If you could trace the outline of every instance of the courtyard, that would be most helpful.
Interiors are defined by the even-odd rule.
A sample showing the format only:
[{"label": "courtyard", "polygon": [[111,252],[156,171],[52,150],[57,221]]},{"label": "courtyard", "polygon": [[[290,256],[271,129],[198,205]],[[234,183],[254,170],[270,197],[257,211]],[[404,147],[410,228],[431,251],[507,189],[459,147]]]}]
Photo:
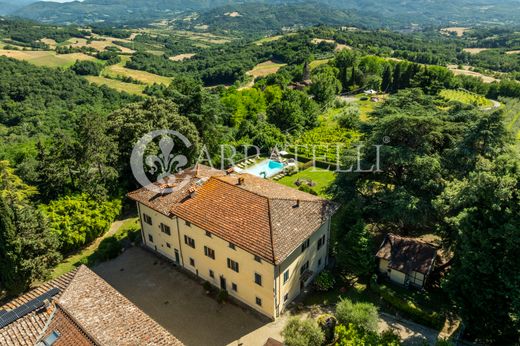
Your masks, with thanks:
[{"label": "courtyard", "polygon": [[[216,300],[207,296],[201,284],[182,272],[166,261],[143,249],[134,247],[129,249],[112,261],[105,262],[93,268],[95,272],[186,345],[223,346],[231,343],[238,344],[237,340],[270,323],[258,316],[253,312],[230,303],[218,304]],[[265,340],[257,340],[261,346]]]}]

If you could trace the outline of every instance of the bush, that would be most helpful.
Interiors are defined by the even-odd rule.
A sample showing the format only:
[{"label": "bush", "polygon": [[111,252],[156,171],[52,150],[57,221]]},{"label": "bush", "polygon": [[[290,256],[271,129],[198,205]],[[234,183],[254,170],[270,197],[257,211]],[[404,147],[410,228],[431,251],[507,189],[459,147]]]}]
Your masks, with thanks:
[{"label": "bush", "polygon": [[376,331],[378,324],[378,315],[377,308],[373,304],[367,303],[352,303],[349,299],[344,299],[339,302],[336,307],[336,317],[340,323],[346,325],[353,324],[368,331]]},{"label": "bush", "polygon": [[103,66],[95,62],[91,61],[79,61],[79,60],[75,62],[75,63],[71,68],[72,71],[79,75],[88,75],[99,76],[103,68]]},{"label": "bush", "polygon": [[305,184],[303,184],[297,189],[299,190],[310,194],[313,195],[317,196],[319,194],[316,191],[309,186]]},{"label": "bush", "polygon": [[206,281],[203,283],[203,287],[206,292],[207,292],[211,291],[212,287],[211,283],[207,281]]},{"label": "bush", "polygon": [[282,332],[283,339],[286,346],[320,346],[324,343],[325,339],[324,333],[314,320],[301,320],[298,318],[294,317],[289,319]]},{"label": "bush", "polygon": [[348,107],[343,109],[341,113],[336,117],[336,119],[338,123],[342,128],[349,129],[355,129],[359,128],[360,124],[360,112],[358,108],[356,107]]},{"label": "bush", "polygon": [[96,254],[100,260],[108,260],[116,258],[121,252],[122,248],[121,242],[114,237],[107,237],[101,241],[97,250]]},{"label": "bush", "polygon": [[434,328],[441,328],[444,322],[444,320],[442,316],[435,312],[429,313],[424,311],[418,307],[412,302],[404,299],[396,295],[396,293],[391,290],[383,285],[371,285],[371,289],[380,294],[380,295],[386,302],[412,319],[417,322]]},{"label": "bush", "polygon": [[221,304],[228,300],[229,295],[227,290],[220,290],[217,296],[217,300],[219,304]]},{"label": "bush", "polygon": [[315,284],[316,290],[324,292],[328,291],[333,288],[335,283],[335,279],[333,275],[328,271],[324,271],[319,274],[315,280]]},{"label": "bush", "polygon": [[85,194],[80,195],[68,196],[51,202],[47,205],[41,207],[50,222],[50,228],[58,237],[60,241],[60,251],[65,254],[79,249],[86,245],[105,233],[121,210],[121,201],[117,199],[109,201],[99,202],[91,199]]},{"label": "bush", "polygon": [[336,319],[333,315],[329,314],[323,314],[318,317],[317,322],[324,334],[325,338],[325,344],[329,344],[333,341],[334,337],[335,327],[337,323]]}]

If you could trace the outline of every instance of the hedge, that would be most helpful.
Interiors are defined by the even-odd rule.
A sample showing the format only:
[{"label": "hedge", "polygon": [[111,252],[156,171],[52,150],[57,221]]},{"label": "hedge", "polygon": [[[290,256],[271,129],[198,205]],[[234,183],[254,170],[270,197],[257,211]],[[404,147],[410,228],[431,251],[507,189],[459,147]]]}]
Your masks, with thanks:
[{"label": "hedge", "polygon": [[437,329],[442,328],[444,321],[444,317],[440,314],[436,312],[427,312],[418,307],[411,301],[403,299],[384,285],[371,284],[370,286],[372,290],[379,294],[386,302],[396,309],[408,316],[413,320],[424,325]]}]

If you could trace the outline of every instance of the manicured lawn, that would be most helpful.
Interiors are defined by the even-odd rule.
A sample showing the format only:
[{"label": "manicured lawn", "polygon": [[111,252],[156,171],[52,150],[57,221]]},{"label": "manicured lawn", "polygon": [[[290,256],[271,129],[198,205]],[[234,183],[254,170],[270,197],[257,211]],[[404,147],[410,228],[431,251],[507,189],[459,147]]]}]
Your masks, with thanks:
[{"label": "manicured lawn", "polygon": [[72,270],[81,264],[87,263],[89,258],[95,255],[101,240],[110,236],[114,236],[118,239],[123,239],[129,231],[140,227],[138,220],[138,218],[129,218],[122,222],[119,227],[108,232],[86,248],[78,252],[63,260],[52,272],[50,279],[56,278]]},{"label": "manicured lawn", "polygon": [[287,176],[279,180],[278,182],[284,185],[294,188],[298,188],[294,183],[299,179],[304,181],[311,180],[316,184],[312,189],[317,192],[320,196],[325,197],[330,197],[326,192],[327,188],[331,186],[335,179],[335,173],[331,171],[326,170],[319,168],[314,168],[312,167],[297,173],[291,176]]}]

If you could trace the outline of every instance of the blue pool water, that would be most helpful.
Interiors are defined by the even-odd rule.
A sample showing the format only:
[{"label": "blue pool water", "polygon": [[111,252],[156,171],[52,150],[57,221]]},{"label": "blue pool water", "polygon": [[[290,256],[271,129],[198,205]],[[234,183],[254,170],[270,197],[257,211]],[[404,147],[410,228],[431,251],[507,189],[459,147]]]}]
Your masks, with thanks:
[{"label": "blue pool water", "polygon": [[268,159],[261,162],[251,167],[245,169],[244,172],[260,177],[265,178],[269,178],[283,171],[284,166],[282,163]]}]

